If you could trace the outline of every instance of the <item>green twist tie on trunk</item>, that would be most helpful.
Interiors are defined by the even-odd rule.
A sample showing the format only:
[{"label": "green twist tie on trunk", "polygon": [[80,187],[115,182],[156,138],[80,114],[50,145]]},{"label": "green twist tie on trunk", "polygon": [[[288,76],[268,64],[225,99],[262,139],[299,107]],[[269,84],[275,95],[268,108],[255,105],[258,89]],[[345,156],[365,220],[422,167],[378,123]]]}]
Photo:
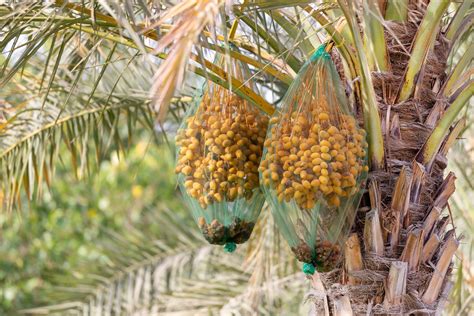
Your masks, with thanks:
[{"label": "green twist tie on trunk", "polygon": [[310,61],[313,62],[320,58],[329,59],[330,59],[330,55],[325,51],[326,47],[326,44],[323,44],[319,46],[319,47],[313,54],[310,58]]},{"label": "green twist tie on trunk", "polygon": [[314,274],[316,270],[314,265],[311,263],[304,263],[302,269],[302,270],[305,274],[312,275]]},{"label": "green twist tie on trunk", "polygon": [[224,251],[228,253],[231,253],[235,251],[237,247],[236,243],[232,242],[229,242],[224,245]]}]

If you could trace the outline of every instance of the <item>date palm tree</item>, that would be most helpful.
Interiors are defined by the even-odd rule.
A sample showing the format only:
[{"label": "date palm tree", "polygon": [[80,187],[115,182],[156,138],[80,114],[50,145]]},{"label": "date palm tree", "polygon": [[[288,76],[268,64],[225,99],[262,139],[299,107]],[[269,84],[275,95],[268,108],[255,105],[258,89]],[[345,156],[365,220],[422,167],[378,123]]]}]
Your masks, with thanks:
[{"label": "date palm tree", "polygon": [[[1,89],[0,144],[1,200],[6,211],[21,207],[21,201],[41,196],[44,185],[52,184],[62,145],[71,153],[75,173],[80,177],[88,173],[112,150],[125,151],[134,133],[145,127],[161,136],[157,141],[166,141],[183,117],[203,79],[231,90],[269,115],[278,110],[279,102],[301,67],[321,43],[329,41],[335,44],[331,54],[345,85],[345,89],[368,134],[370,170],[368,185],[351,234],[345,244],[343,265],[327,273],[317,274],[311,278],[312,288],[307,296],[312,313],[343,315],[353,313],[381,314],[438,313],[442,311],[451,288],[452,259],[461,239],[451,224],[448,199],[455,191],[455,174],[444,175],[447,152],[464,130],[466,119],[456,119],[471,99],[474,90],[472,61],[474,50],[470,44],[473,15],[471,1],[386,0],[270,1],[265,0],[241,1],[206,0],[184,1],[58,1],[9,1],[0,7]],[[81,278],[61,278],[64,286],[53,292],[55,305],[28,311],[32,313],[48,312],[96,314],[219,313],[298,313],[294,302],[300,300],[304,282],[285,244],[280,241],[270,216],[265,211],[249,244],[235,256],[225,255],[204,244],[192,228],[183,227],[171,212],[160,219],[176,240],[167,244],[156,242],[145,229],[130,232],[130,236],[112,239],[111,265],[107,267],[87,267]],[[250,89],[213,62],[216,53],[247,64],[259,91]]]}]

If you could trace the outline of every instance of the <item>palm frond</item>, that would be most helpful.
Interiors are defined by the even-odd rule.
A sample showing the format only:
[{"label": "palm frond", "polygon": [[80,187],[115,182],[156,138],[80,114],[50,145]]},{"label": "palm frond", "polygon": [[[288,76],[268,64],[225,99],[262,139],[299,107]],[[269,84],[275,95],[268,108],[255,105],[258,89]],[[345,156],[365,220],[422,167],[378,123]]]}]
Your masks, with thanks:
[{"label": "palm frond", "polygon": [[[63,72],[61,81],[53,74],[45,78],[38,67],[31,63],[20,76],[13,77],[2,91],[1,96],[6,100],[1,110],[0,141],[0,152],[2,183],[5,207],[10,210],[19,199],[21,190],[23,189],[31,199],[35,193],[41,195],[41,183],[51,183],[59,153],[59,147],[63,144],[68,148],[76,174],[80,177],[90,171],[91,166],[101,161],[111,149],[125,150],[133,134],[140,130],[135,128],[137,124],[153,131],[154,125],[146,89],[147,81],[143,76],[146,68],[139,70],[130,63],[137,63],[136,57],[123,51],[114,51],[114,46],[110,47],[108,42],[97,46],[96,55],[92,58],[92,53],[88,54],[90,60],[76,65],[74,69],[68,69],[72,64],[66,61],[59,69],[59,62],[49,66],[59,72]],[[66,56],[60,50],[53,57],[63,61],[78,56]],[[145,91],[140,89],[139,84],[144,84]],[[126,79],[133,75],[134,81]],[[42,63],[41,58],[34,63]]]},{"label": "palm frond", "polygon": [[[442,88],[442,92],[445,96],[449,96],[458,85],[462,83],[466,82],[468,77],[471,77],[474,71],[474,67],[469,67],[469,63],[470,64],[474,58],[474,47],[471,45],[466,48],[466,49],[457,62],[450,73],[443,89]],[[467,78],[464,78],[463,79],[463,74],[467,74]]]},{"label": "palm frond", "polygon": [[103,254],[108,258],[109,264],[105,266],[99,266],[86,262],[81,269],[68,273],[62,273],[55,276],[57,286],[47,290],[43,296],[58,304],[23,311],[29,314],[78,312],[84,315],[94,315],[100,311],[107,313],[135,315],[164,315],[178,313],[185,315],[250,312],[258,310],[270,313],[276,310],[284,310],[283,306],[292,311],[298,308],[304,285],[303,275],[297,272],[295,261],[276,233],[275,226],[267,209],[255,228],[261,232],[255,235],[248,246],[244,246],[235,254],[226,256],[220,248],[208,245],[193,226],[186,225],[187,221],[174,212],[163,207],[148,218],[138,227],[132,228],[124,236],[111,232],[109,241],[101,246]]},{"label": "palm frond", "polygon": [[471,2],[467,0],[462,1],[462,2],[457,10],[455,15],[451,21],[448,28],[446,32],[446,37],[450,40],[454,40],[455,38],[456,33],[458,33],[460,28],[463,23],[464,25],[463,21],[473,6],[472,2]]},{"label": "palm frond", "polygon": [[363,6],[365,29],[365,34],[368,34],[365,38],[366,42],[365,42],[368,47],[367,52],[367,56],[372,65],[371,69],[376,69],[380,71],[389,71],[391,67],[390,64],[384,32],[384,21],[377,3],[373,1],[364,1]]},{"label": "palm frond", "polygon": [[399,1],[388,1],[386,10],[385,14],[385,18],[388,20],[400,21],[401,22],[406,21],[408,17],[408,7],[409,1],[407,0],[401,0]]},{"label": "palm frond", "polygon": [[156,72],[155,77],[155,82],[152,88],[152,93],[158,113],[158,119],[163,121],[170,100],[174,93],[176,88],[182,85],[186,68],[192,49],[200,34],[207,26],[214,27],[216,17],[220,8],[223,4],[223,0],[201,0],[194,2],[182,2],[177,4],[164,13],[157,22],[150,26],[150,28],[158,27],[166,21],[175,19],[176,21],[173,27],[168,34],[161,38],[157,44],[159,51],[169,47],[169,53],[174,57],[166,59]]},{"label": "palm frond", "polygon": [[416,82],[421,78],[420,73],[421,69],[424,65],[429,52],[433,47],[436,37],[437,31],[440,27],[441,18],[449,5],[450,1],[431,1],[428,6],[423,20],[417,32],[413,45],[410,60],[403,81],[400,86],[397,102],[401,102],[405,101],[410,97],[418,83]]},{"label": "palm frond", "polygon": [[[3,100],[0,110],[0,137],[1,185],[4,195],[2,200],[4,208],[9,210],[20,201],[21,192],[24,191],[29,199],[41,195],[43,182],[50,185],[59,156],[60,146],[64,144],[71,154],[72,165],[78,177],[86,175],[112,150],[125,151],[133,135],[144,128],[154,131],[155,125],[149,96],[150,80],[157,67],[155,63],[144,58],[143,53],[98,35],[100,31],[84,32],[85,27],[82,18],[65,17],[49,5],[36,4],[15,8],[2,17],[2,51],[7,57],[1,69],[2,89],[0,96]],[[192,99],[174,98],[172,112],[184,113],[186,106]]]},{"label": "palm frond", "polygon": [[360,29],[355,18],[355,9],[351,1],[338,0],[340,7],[343,12],[351,33],[354,40],[355,48],[357,52],[357,64],[358,73],[361,78],[361,93],[363,108],[365,128],[366,128],[368,134],[369,152],[369,157],[372,168],[377,169],[382,168],[384,161],[384,143],[381,126],[379,112],[369,66],[367,62],[366,53],[363,47]]},{"label": "palm frond", "polygon": [[299,0],[295,1],[281,0],[273,1],[275,0],[250,0],[252,1],[247,1],[242,4],[236,5],[238,7],[243,10],[250,10],[256,8],[266,10],[270,10],[282,8],[286,8],[294,6],[300,6],[307,5],[313,2],[309,0]]},{"label": "palm frond", "polygon": [[474,81],[469,81],[460,88],[460,92],[453,98],[449,107],[439,120],[436,125],[419,154],[418,160],[424,163],[430,169],[435,157],[441,146],[443,141],[445,138],[449,129],[462,109],[470,102],[474,93]]}]

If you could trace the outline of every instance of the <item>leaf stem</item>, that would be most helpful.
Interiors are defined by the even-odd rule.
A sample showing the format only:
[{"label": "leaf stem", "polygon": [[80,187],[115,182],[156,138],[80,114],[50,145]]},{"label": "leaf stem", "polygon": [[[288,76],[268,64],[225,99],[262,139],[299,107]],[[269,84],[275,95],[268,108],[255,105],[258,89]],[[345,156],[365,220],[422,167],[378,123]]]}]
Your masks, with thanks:
[{"label": "leaf stem", "polygon": [[[194,67],[192,71],[198,75],[209,79],[213,82],[227,89],[231,88],[231,91],[255,105],[268,115],[272,115],[275,110],[272,105],[271,105],[263,98],[234,77],[228,77],[226,72],[221,68],[206,60],[203,60],[204,66],[212,70],[215,74],[208,72],[201,68]],[[72,27],[78,30],[98,36],[133,48],[138,50],[139,48],[134,42],[123,37],[108,32],[98,31],[91,28],[72,26]],[[156,53],[152,48],[144,46],[146,49],[160,59],[166,59],[168,55],[164,53]],[[190,58],[199,63],[200,63],[201,59],[193,53]],[[232,88],[227,81],[229,79],[232,83]]]},{"label": "leaf stem", "polygon": [[385,15],[385,19],[399,22],[403,22],[407,21],[408,15],[408,0],[388,0]]},{"label": "leaf stem", "polygon": [[422,160],[423,164],[430,166],[439,150],[444,139],[449,129],[453,123],[460,111],[468,104],[472,97],[474,93],[474,82],[471,82],[456,98],[449,107],[438,122],[422,149]]},{"label": "leaf stem", "polygon": [[358,70],[361,80],[362,103],[363,107],[365,126],[368,135],[369,151],[369,157],[372,169],[381,169],[384,164],[384,145],[381,126],[381,122],[370,71],[367,61],[366,54],[364,49],[360,30],[355,18],[355,13],[351,2],[348,3],[344,0],[338,0],[340,7],[344,14],[353,38],[357,54],[355,54],[359,65]]},{"label": "leaf stem", "polygon": [[406,101],[411,95],[413,91],[418,77],[427,57],[429,50],[431,50],[436,37],[435,35],[440,23],[442,15],[450,4],[450,0],[442,1],[431,1],[429,4],[423,19],[416,35],[411,53],[411,56],[407,68],[398,96],[397,101],[398,103]]}]

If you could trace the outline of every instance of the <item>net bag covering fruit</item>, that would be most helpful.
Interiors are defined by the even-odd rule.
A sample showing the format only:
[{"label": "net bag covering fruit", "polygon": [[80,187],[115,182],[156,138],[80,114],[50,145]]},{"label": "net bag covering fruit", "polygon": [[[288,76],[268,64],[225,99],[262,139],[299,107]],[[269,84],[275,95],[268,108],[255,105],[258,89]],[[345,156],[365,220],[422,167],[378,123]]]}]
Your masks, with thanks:
[{"label": "net bag covering fruit", "polygon": [[321,46],[303,67],[282,101],[281,111],[274,114],[269,123],[268,132],[264,146],[264,155],[259,168],[262,185],[267,201],[271,206],[273,215],[281,233],[288,242],[297,259],[305,263],[304,270],[312,274],[315,266],[318,270],[325,271],[334,268],[342,258],[341,247],[350,231],[363,190],[364,183],[367,175],[367,144],[365,140],[365,131],[359,127],[349,108],[348,101],[342,87],[341,81],[329,55],[325,50],[325,46]]},{"label": "net bag covering fruit", "polygon": [[[258,169],[263,149],[268,119],[258,108],[224,88],[213,83],[204,86],[201,100],[189,110],[184,121],[177,134],[177,159],[176,172],[178,176],[178,183],[186,202],[192,211],[193,216],[206,240],[212,244],[225,245],[225,250],[230,252],[234,250],[237,244],[245,242],[250,236],[265,199],[259,187],[259,176]],[[229,73],[244,83],[250,78],[249,70],[237,61],[232,60]]]}]

